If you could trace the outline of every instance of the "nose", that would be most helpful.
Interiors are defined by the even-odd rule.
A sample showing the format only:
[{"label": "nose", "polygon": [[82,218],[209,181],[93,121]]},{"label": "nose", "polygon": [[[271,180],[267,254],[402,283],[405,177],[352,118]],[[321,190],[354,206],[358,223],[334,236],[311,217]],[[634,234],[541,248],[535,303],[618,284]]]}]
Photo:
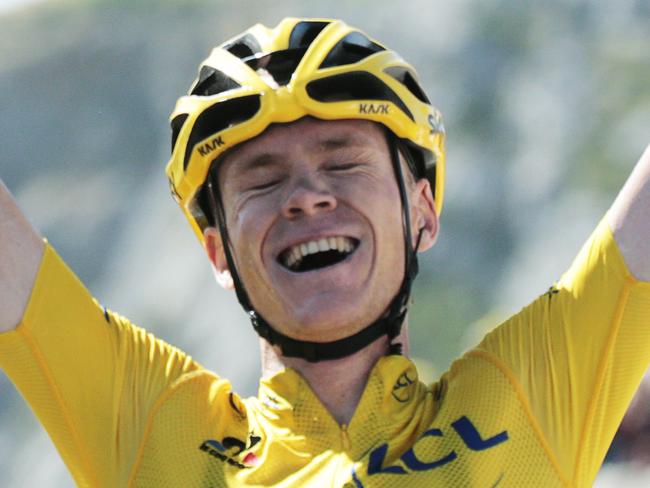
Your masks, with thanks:
[{"label": "nose", "polygon": [[291,188],[282,208],[282,213],[285,218],[289,219],[293,219],[305,216],[313,216],[321,212],[327,212],[335,209],[337,204],[336,199],[328,189],[319,186],[306,178],[300,178]]}]

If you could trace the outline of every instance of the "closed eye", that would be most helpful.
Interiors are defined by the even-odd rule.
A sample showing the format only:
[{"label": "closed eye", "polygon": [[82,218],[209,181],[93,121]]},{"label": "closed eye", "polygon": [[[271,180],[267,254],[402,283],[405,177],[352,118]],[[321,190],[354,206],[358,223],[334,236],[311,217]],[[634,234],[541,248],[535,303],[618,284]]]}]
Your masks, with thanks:
[{"label": "closed eye", "polygon": [[332,171],[346,171],[352,169],[353,169],[358,166],[358,163],[342,163],[344,164],[340,164],[332,165],[327,167],[327,170]]},{"label": "closed eye", "polygon": [[271,180],[271,181],[258,185],[249,188],[250,191],[260,191],[264,190],[269,189],[280,183],[280,180]]}]

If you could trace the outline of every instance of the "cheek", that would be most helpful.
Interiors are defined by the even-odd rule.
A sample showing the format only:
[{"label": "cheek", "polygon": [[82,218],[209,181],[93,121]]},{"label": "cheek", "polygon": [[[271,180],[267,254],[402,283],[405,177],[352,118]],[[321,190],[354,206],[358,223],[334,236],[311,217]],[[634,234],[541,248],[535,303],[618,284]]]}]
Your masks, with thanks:
[{"label": "cheek", "polygon": [[227,213],[227,224],[236,263],[240,273],[252,272],[248,268],[253,267],[256,271],[261,268],[260,263],[262,256],[262,245],[266,235],[277,215],[272,210],[278,207],[272,198],[257,198],[236,206]]},{"label": "cheek", "polygon": [[389,222],[394,223],[397,217],[401,222],[401,212],[402,206],[398,187],[394,178],[385,178],[368,187],[368,191],[364,192],[367,196],[368,201],[367,204],[368,208],[373,209],[380,221]]},{"label": "cheek", "polygon": [[379,171],[366,173],[347,178],[342,178],[335,181],[330,185],[334,193],[340,195],[348,201],[358,206],[370,209],[375,207],[390,208],[401,205],[400,203],[399,190],[393,173],[385,171]]},{"label": "cheek", "polygon": [[385,253],[384,258],[388,257],[402,259],[404,251],[403,246],[404,237],[402,204],[396,182],[395,184],[386,183],[372,195],[373,201],[372,205],[376,230],[379,249]]}]

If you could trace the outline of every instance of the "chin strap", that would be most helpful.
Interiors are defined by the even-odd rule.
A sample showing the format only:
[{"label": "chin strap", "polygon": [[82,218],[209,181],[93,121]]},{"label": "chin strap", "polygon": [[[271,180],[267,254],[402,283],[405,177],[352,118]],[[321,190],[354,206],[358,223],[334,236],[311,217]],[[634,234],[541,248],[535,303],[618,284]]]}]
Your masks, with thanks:
[{"label": "chin strap", "polygon": [[[217,178],[218,164],[213,163],[208,178],[208,197],[221,237],[228,266],[232,277],[237,298],[240,304],[247,313],[257,334],[271,344],[280,348],[283,356],[301,358],[311,362],[339,359],[356,353],[384,335],[389,337],[389,354],[402,354],[402,344],[392,342],[399,335],[406,316],[412,283],[418,272],[417,252],[424,228],[420,229],[415,247],[412,246],[412,236],[410,228],[410,215],[407,195],[399,155],[403,143],[387,130],[387,137],[403,210],[403,220],[405,247],[405,272],[400,288],[383,315],[360,331],[350,336],[332,342],[312,342],[295,339],[278,332],[253,308],[245,288],[239,276],[233,257]],[[404,149],[401,152],[410,165],[410,152]]]}]

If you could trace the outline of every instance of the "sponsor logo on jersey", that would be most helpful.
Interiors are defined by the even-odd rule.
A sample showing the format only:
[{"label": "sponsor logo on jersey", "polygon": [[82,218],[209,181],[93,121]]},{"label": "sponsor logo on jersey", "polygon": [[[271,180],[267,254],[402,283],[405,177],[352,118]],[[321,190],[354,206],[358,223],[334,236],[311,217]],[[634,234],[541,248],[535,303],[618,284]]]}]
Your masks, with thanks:
[{"label": "sponsor logo on jersey", "polygon": [[[379,474],[406,475],[417,472],[428,471],[440,468],[453,462],[460,458],[464,454],[453,449],[431,458],[426,457],[423,453],[427,451],[424,442],[431,442],[431,438],[441,438],[454,435],[460,437],[466,447],[471,451],[479,452],[491,449],[509,440],[508,432],[505,430],[491,436],[484,436],[468,416],[463,416],[451,423],[450,428],[445,430],[434,428],[425,431],[408,450],[403,453],[397,461],[392,464],[386,464],[386,458],[389,448],[389,444],[385,443],[371,450],[368,455],[366,475],[371,476]],[[352,468],[352,480],[349,487],[363,488],[363,484],[355,467]],[[414,450],[419,445],[418,454]]]},{"label": "sponsor logo on jersey", "polygon": [[245,410],[243,406],[239,397],[235,393],[231,392],[229,394],[229,403],[232,409],[238,416],[240,420],[244,420],[246,417]]},{"label": "sponsor logo on jersey", "polygon": [[110,313],[108,309],[105,306],[101,305],[101,306],[103,310],[103,315],[106,322],[110,324],[111,322],[110,317]]},{"label": "sponsor logo on jersey", "polygon": [[275,397],[268,395],[264,395],[262,401],[265,405],[271,409],[276,410],[281,410],[283,405],[279,402],[281,401]]},{"label": "sponsor logo on jersey", "polygon": [[400,376],[393,387],[391,394],[395,400],[401,403],[405,403],[409,401],[413,395],[414,387],[415,380],[409,376],[409,372],[407,371]]},{"label": "sponsor logo on jersey", "polygon": [[547,291],[544,295],[545,295],[549,298],[549,302],[553,297],[554,295],[559,294],[560,291],[559,290],[556,285],[552,285]]},{"label": "sponsor logo on jersey", "polygon": [[210,439],[203,442],[199,447],[200,450],[224,462],[241,469],[251,468],[259,464],[259,459],[254,453],[249,452],[240,460],[244,452],[248,451],[261,441],[261,437],[257,436],[252,431],[248,437],[248,443],[233,437],[226,437],[221,441]]}]

